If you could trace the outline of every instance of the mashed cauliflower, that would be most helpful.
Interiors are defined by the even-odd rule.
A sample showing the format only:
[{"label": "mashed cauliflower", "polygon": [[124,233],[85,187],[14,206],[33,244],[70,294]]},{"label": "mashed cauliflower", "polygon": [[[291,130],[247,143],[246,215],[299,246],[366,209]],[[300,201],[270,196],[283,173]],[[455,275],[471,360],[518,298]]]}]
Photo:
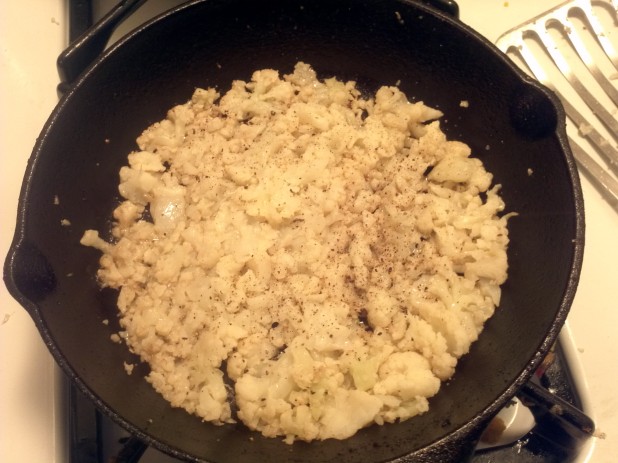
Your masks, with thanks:
[{"label": "mashed cauliflower", "polygon": [[276,70],[257,70],[249,82],[236,81],[223,97],[213,89],[197,89],[189,102],[171,109],[166,119],[148,128],[138,139],[139,150],[128,155],[128,165],[121,169],[119,190],[124,200],[114,212],[113,243],[106,243],[92,229],[85,232],[82,243],[102,250],[98,277],[102,285],[119,289],[118,305],[123,336],[130,348],[152,367],[146,380],[171,403],[216,424],[238,421],[268,437],[282,436],[287,441],[351,437],[359,428],[411,418],[428,410],[428,401],[453,374],[457,359],[467,353],[500,300],[500,285],[507,278],[507,215],[498,215],[505,207],[491,176],[464,143],[446,140],[437,121],[441,113],[420,103],[411,103],[396,87],[382,87],[372,99],[363,99],[354,82],[342,82],[333,78],[319,81],[310,65],[298,63],[293,74],[281,78]]}]

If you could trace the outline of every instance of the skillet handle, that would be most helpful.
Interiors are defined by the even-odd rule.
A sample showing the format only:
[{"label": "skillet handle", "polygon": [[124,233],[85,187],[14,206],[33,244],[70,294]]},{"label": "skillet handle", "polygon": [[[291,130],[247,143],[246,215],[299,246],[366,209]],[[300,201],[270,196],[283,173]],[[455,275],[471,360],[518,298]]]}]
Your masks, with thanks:
[{"label": "skillet handle", "polygon": [[532,409],[538,423],[543,425],[536,427],[534,432],[545,437],[550,440],[565,446],[577,446],[594,434],[595,424],[592,419],[577,408],[541,386],[530,380],[520,389],[518,396],[523,403]]},{"label": "skillet handle", "polygon": [[457,3],[453,0],[422,0],[422,2],[439,10],[454,17],[455,18],[459,18],[459,7]]},{"label": "skillet handle", "polygon": [[60,78],[60,83],[58,86],[58,92],[63,95],[71,86],[76,79],[96,58],[105,48],[111,35],[118,25],[127,18],[146,0],[122,0],[115,6],[99,21],[78,38],[65,50],[60,54],[57,60],[57,68]]}]

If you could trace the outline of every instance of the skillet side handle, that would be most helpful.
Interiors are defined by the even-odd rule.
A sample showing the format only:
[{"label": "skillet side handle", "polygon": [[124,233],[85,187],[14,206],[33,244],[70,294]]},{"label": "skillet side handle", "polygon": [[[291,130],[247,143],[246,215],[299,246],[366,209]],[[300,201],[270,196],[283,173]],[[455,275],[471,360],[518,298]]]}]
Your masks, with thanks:
[{"label": "skillet side handle", "polygon": [[62,95],[68,90],[76,79],[98,56],[104,50],[111,35],[118,25],[131,15],[142,4],[147,0],[123,0],[115,6],[99,21],[78,38],[65,50],[60,54],[57,60],[57,68],[60,79],[60,83],[58,86],[58,93]]},{"label": "skillet side handle", "polygon": [[459,18],[459,7],[457,3],[453,0],[422,0],[422,2],[439,10],[457,19]]},{"label": "skillet side handle", "polygon": [[57,281],[54,270],[46,257],[35,244],[25,241],[19,241],[12,244],[4,264],[3,277],[6,286],[10,293],[28,312],[36,321],[37,313],[36,304],[44,299],[56,289]]}]

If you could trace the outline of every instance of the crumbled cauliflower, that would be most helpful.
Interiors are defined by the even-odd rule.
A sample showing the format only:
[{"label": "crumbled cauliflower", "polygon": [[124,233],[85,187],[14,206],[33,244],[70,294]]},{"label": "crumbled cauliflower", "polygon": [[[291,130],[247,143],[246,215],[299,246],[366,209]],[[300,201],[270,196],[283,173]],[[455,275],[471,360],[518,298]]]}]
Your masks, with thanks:
[{"label": "crumbled cauliflower", "polygon": [[98,275],[101,285],[119,289],[120,336],[151,368],[146,380],[171,403],[218,425],[238,420],[267,436],[293,440],[345,439],[367,425],[397,422],[428,411],[430,399],[453,374],[458,358],[465,354],[500,301],[500,286],[506,279],[507,216],[497,186],[491,187],[492,177],[464,143],[446,140],[436,120],[442,114],[420,103],[411,103],[397,87],[382,87],[372,99],[363,99],[353,83],[334,79],[318,80],[312,67],[299,62],[293,74],[282,76],[268,69],[255,72],[250,82],[235,81],[223,97],[213,89],[197,89],[189,103],[170,109],[167,118],[147,129],[138,139],[139,147],[120,171],[119,192],[125,200],[115,209],[111,244],[101,239],[96,231],[87,230],[81,242],[102,251]]}]

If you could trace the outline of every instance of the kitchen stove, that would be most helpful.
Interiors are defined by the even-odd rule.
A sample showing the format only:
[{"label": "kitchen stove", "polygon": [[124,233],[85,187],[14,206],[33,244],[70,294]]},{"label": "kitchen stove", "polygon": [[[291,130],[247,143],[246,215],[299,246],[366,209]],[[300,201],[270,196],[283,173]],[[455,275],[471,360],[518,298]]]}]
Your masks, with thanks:
[{"label": "kitchen stove", "polygon": [[[597,423],[595,437],[584,441],[576,441],[555,433],[553,427],[541,426],[507,446],[477,452],[472,461],[476,463],[502,462],[613,462],[618,454],[618,401],[613,393],[614,382],[618,376],[618,348],[612,340],[618,321],[612,290],[617,279],[613,264],[618,261],[618,247],[614,244],[618,231],[618,216],[583,177],[587,225],[584,266],[577,295],[556,350],[556,359],[540,379],[544,386],[585,411]],[[88,400],[69,384],[53,361],[28,315],[8,294],[4,285],[0,287],[0,462],[32,461],[86,463],[133,461],[123,453],[124,460],[116,459],[127,437],[124,432],[95,410]],[[0,8],[0,100],[3,104],[0,121],[2,218],[0,255],[5,256],[12,237],[19,189],[28,157],[36,138],[57,100],[56,92],[57,78],[55,59],[69,41],[69,0],[24,0],[19,2],[3,2]],[[493,42],[503,32],[561,2],[526,0],[459,0],[461,19]],[[114,34],[113,40],[159,11],[178,4],[181,0],[149,0]],[[149,448],[139,461],[145,463],[161,463],[178,461]],[[116,0],[92,0],[92,15],[100,18]],[[80,14],[88,16],[88,0],[74,0]],[[547,420],[533,409],[538,422]],[[79,22],[70,26],[79,28]]]}]

